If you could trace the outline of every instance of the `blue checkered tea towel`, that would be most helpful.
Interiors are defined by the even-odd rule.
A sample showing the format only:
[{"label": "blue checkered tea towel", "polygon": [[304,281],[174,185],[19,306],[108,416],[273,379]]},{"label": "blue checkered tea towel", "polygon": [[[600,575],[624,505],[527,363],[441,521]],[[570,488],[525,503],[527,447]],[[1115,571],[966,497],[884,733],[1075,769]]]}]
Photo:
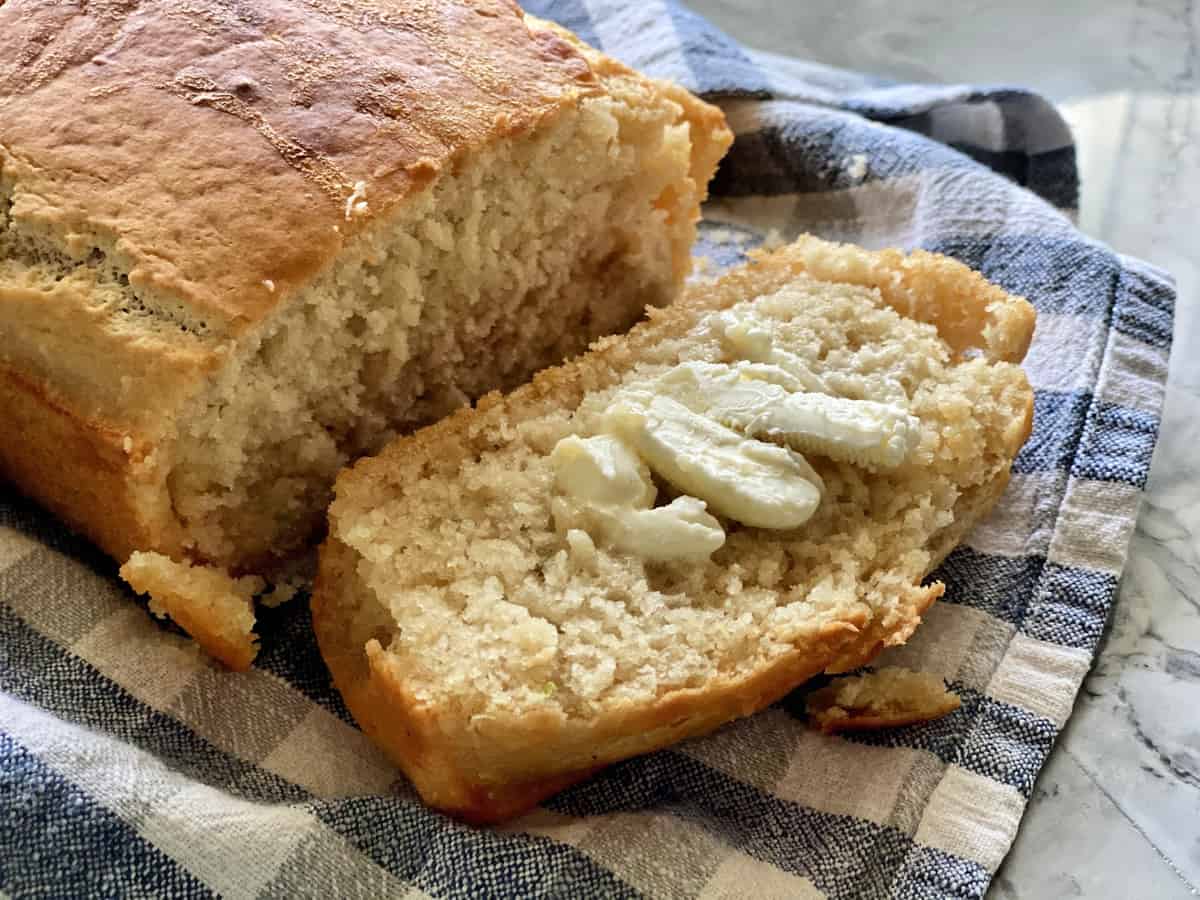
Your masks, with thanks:
[{"label": "blue checkered tea towel", "polygon": [[85,896],[378,897],[980,897],[1014,837],[1035,778],[1069,713],[1109,613],[1154,447],[1172,329],[1173,289],[1167,276],[1084,237],[1072,224],[1078,181],[1071,136],[1053,107],[1017,88],[904,85],[746,50],[671,0],[534,0],[530,11],[560,22],[612,54],[654,75],[671,78],[722,105],[738,138],[714,185],[698,254],[712,267],[732,264],[748,246],[806,231],[872,246],[922,247],[955,256],[1036,305],[1040,317],[1026,369],[1036,390],[1036,424],[1003,502],[937,572],[947,591],[909,644],[880,660],[943,674],[964,700],[961,709],[940,721],[871,734],[826,738],[804,727],[802,693],[703,739],[614,766],[503,829],[470,828],[423,808],[406,783],[352,724],[315,649],[304,601],[263,613],[263,651],[249,675],[224,672],[177,633],[154,622],[117,582],[114,564],[6,487],[0,490],[0,891],[15,897]]}]

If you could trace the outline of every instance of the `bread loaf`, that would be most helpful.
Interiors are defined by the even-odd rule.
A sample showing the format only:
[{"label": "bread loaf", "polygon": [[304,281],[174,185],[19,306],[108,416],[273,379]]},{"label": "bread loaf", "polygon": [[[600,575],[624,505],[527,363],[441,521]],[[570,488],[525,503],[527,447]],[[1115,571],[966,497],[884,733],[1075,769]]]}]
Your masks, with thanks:
[{"label": "bread loaf", "polygon": [[[768,705],[815,674],[852,670],[908,637],[943,587],[924,578],[1004,491],[1014,456],[1031,431],[1032,393],[1020,367],[1034,324],[1033,309],[952,260],[924,253],[872,252],[806,237],[715,282],[690,286],[684,298],[623,336],[602,340],[586,356],[547,371],[506,397],[494,395],[361,461],[339,477],[313,601],[315,631],[337,685],[360,724],[407,773],[427,803],[471,820],[492,822],[518,813],[600,766],[704,732]],[[621,462],[622,423],[650,421],[663,418],[632,445],[647,464]],[[809,381],[767,408],[729,399],[768,396],[789,378]],[[679,389],[692,376],[732,371],[741,379],[710,378],[708,395]],[[827,417],[802,435],[784,420],[812,408]],[[854,442],[872,432],[898,453]],[[667,403],[646,398],[656,389],[676,398]],[[689,419],[684,407],[715,417]],[[802,457],[781,444],[807,446]],[[809,518],[792,522],[798,506]]]},{"label": "bread loaf", "polygon": [[[673,298],[688,270],[698,205],[730,137],[719,112],[674,86],[644,78],[503,0],[337,2],[330,0],[63,3],[11,0],[0,9],[0,387],[0,472],[123,562],[136,551],[153,552],[184,567],[209,565],[238,576],[269,571],[308,542],[323,520],[335,473],[348,461],[492,388],[510,387]],[[249,629],[235,653],[227,650],[228,622],[200,622],[216,605],[201,596],[191,605],[192,633],[226,635],[207,646],[228,662],[242,667],[254,650]],[[166,609],[189,605],[180,595]]]}]

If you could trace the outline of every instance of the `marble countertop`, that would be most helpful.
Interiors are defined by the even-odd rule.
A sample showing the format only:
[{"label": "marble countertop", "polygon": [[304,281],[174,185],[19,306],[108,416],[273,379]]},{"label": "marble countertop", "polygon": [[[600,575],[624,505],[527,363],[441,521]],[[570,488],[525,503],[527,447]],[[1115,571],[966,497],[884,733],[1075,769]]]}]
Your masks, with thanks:
[{"label": "marble countertop", "polygon": [[1005,4],[968,0],[953,5],[936,0],[685,0],[690,6],[751,47],[903,79],[954,82],[1027,84],[1058,103],[1076,134],[1082,178],[1080,226],[1121,252],[1148,260],[1175,275],[1179,290],[1175,336],[1161,435],[1119,598],[1098,660],[1041,777],[1013,848],[992,884],[995,898],[1120,897],[1182,898],[1200,895],[1200,4],[1193,0],[1058,0],[1019,0]]}]

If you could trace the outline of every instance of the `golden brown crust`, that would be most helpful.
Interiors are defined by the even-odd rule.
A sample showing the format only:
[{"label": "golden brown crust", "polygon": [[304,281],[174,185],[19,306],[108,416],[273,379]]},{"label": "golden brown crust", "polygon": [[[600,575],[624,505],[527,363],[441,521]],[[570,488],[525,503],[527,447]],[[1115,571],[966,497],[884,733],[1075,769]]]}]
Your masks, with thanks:
[{"label": "golden brown crust", "polygon": [[0,366],[0,430],[11,437],[0,442],[0,474],[66,521],[71,527],[90,538],[115,559],[122,560],[142,545],[179,549],[181,536],[168,509],[159,509],[160,493],[155,489],[158,477],[142,443],[116,427],[86,420],[16,373]]},{"label": "golden brown crust", "polygon": [[680,86],[669,81],[653,80],[653,84],[669,99],[683,107],[685,120],[689,123],[692,146],[690,170],[698,186],[701,201],[707,199],[709,183],[719,164],[733,143],[733,135],[720,108],[701,100]]},{"label": "golden brown crust", "polygon": [[107,327],[107,311],[89,305],[84,284],[70,275],[41,290],[30,284],[0,282],[0,426],[7,436],[0,447],[0,470],[21,490],[46,506],[121,562],[138,547],[154,547],[174,556],[182,552],[183,537],[165,490],[165,468],[158,448],[172,427],[176,408],[201,387],[201,379],[218,364],[222,353],[185,338],[170,342],[153,333],[123,332]]},{"label": "golden brown crust", "polygon": [[168,616],[188,632],[213,656],[234,670],[243,671],[249,668],[258,651],[258,637],[253,631],[254,618],[252,597],[263,590],[264,581],[255,575],[234,579],[222,570],[177,562],[157,553],[135,552],[120,570],[120,576],[137,592],[149,595],[151,611],[160,616]]},{"label": "golden brown crust", "polygon": [[257,634],[250,632],[240,637],[231,637],[225,629],[221,627],[222,621],[193,609],[190,596],[163,592],[160,596],[160,603],[171,619],[182,628],[210,655],[233,671],[242,672],[249,670],[259,650]]},{"label": "golden brown crust", "polygon": [[[179,298],[213,329],[235,331],[263,316],[332,260],[350,234],[424,184],[469,149],[528,130],[545,116],[598,89],[596,79],[581,55],[553,32],[528,29],[516,4],[505,0],[449,0],[435,4],[380,0],[355,6],[333,0],[264,0],[244,9],[214,0],[76,4],[17,0],[0,6],[6,52],[0,62],[0,147],[24,165],[17,212],[61,235],[99,233],[119,242],[133,285]],[[368,215],[346,218],[346,202],[359,181],[367,184]]]},{"label": "golden brown crust", "polygon": [[[806,709],[810,723],[823,733],[828,734],[845,731],[861,731],[900,727],[938,719],[958,709],[961,705],[960,697],[945,688],[943,680],[928,673],[918,673],[903,669],[885,668],[880,671],[838,680],[806,696]],[[846,690],[848,682],[852,690]]]},{"label": "golden brown crust", "polygon": [[940,582],[935,582],[912,594],[906,603],[886,621],[874,620],[835,656],[828,660],[822,671],[828,674],[840,674],[854,670],[870,663],[886,648],[904,644],[919,625],[924,614],[944,592],[944,585]]},{"label": "golden brown crust", "polygon": [[[388,619],[380,609],[375,629],[347,627],[348,620],[370,620],[371,590],[358,578],[355,553],[332,536],[322,547],[320,573],[313,596],[314,629],[338,687],[361,726],[407,773],[427,803],[473,821],[496,821],[517,814],[603,764],[653,750],[761,709],[821,671],[844,671],[867,663],[887,645],[903,643],[944,588],[940,583],[912,586],[888,621],[830,621],[797,641],[795,650],[746,676],[666,695],[651,705],[610,710],[583,723],[549,715],[536,722],[525,721],[517,734],[507,728],[467,727],[449,710],[437,710],[411,696],[382,644],[390,633]],[[652,324],[638,326],[626,336],[599,341],[590,356],[546,371],[506,398],[491,394],[474,410],[465,410],[388,447],[377,457],[364,460],[338,477],[339,496],[351,489],[385,496],[398,472],[391,458],[440,460],[451,446],[465,457],[488,450],[484,417],[508,411],[535,417],[542,410],[576,406],[586,391],[604,388],[609,371],[621,370],[666,334],[684,334],[706,313],[777,289],[801,272],[818,270],[827,278],[870,283],[904,314],[950,329],[948,343],[960,354],[972,349],[1008,362],[1032,337],[1033,314],[1028,302],[999,292],[961,264],[926,254],[908,258],[892,250],[877,255],[806,238],[728,275],[716,284],[695,287],[671,308],[651,312]],[[1007,468],[985,484],[965,492],[956,508],[956,519],[930,548],[932,570],[999,497],[1009,480]],[[1002,437],[1006,448],[1014,454],[1030,431],[1028,414]],[[961,318],[963,309],[986,318],[989,325],[972,329]],[[936,303],[921,301],[922,278],[928,276]],[[331,534],[336,534],[340,500],[331,507]]]}]

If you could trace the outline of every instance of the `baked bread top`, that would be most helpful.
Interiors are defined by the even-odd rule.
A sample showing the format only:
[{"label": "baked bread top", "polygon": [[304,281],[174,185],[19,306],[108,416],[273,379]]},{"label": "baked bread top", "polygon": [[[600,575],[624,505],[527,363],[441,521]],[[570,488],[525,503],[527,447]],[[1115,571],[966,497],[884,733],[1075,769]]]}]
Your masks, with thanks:
[{"label": "baked bread top", "polygon": [[188,331],[216,337],[236,333],[257,321],[332,259],[350,235],[475,146],[527,129],[550,112],[598,88],[596,78],[580,53],[553,30],[528,26],[511,0],[446,0],[434,3],[327,0],[265,0],[251,4],[116,0],[84,4],[14,0],[0,6],[5,51],[0,61],[0,182],[11,196],[11,215],[44,230],[44,240],[71,258],[100,252],[118,257],[131,282]]}]

